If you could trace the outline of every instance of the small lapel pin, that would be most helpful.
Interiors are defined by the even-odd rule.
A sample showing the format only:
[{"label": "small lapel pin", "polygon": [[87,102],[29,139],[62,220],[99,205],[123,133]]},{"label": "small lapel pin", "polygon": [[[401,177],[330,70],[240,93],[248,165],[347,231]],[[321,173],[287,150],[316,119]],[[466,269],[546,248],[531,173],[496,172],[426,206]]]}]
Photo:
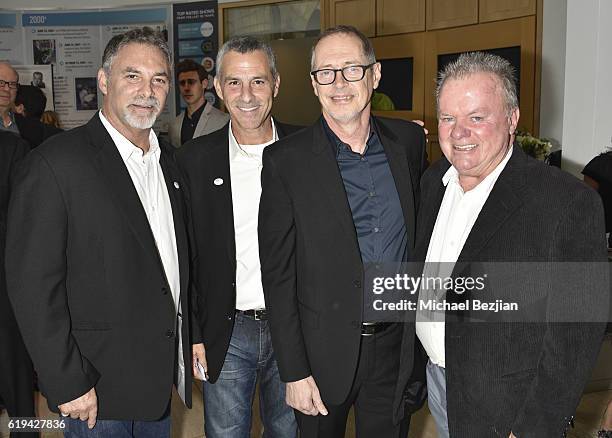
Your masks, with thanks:
[{"label": "small lapel pin", "polygon": [[179,189],[179,187],[180,187],[178,182],[175,181],[174,183],[174,187],[177,189]]},{"label": "small lapel pin", "polygon": [[217,178],[213,181],[214,185],[219,186],[223,184],[223,182],[224,182],[222,178]]}]

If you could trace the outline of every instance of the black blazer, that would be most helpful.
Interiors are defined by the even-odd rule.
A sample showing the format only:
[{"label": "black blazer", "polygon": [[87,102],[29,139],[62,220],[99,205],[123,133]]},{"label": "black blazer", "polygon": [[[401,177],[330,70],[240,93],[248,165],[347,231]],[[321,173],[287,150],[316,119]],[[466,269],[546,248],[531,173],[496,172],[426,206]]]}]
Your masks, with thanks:
[{"label": "black blazer", "polygon": [[[201,331],[201,338],[193,341],[201,341],[205,344],[209,378],[212,383],[217,380],[224,362],[233,329],[236,298],[235,282],[236,270],[236,257],[233,210],[230,174],[229,151],[229,123],[222,128],[210,134],[193,139],[177,150],[177,160],[184,174],[189,190],[191,213],[193,220],[193,239],[197,258],[192,270],[195,274],[194,308],[197,308],[197,327],[194,327],[194,333]],[[278,137],[282,138],[302,127],[283,124],[275,121]],[[217,185],[213,182],[220,177],[224,184]]]},{"label": "black blazer", "polygon": [[[8,289],[19,325],[39,376],[39,384],[52,411],[58,412],[58,405],[77,398],[95,386],[98,398],[98,418],[152,420],[160,418],[168,406],[176,367],[175,307],[151,230],[144,210],[126,167],[113,141],[96,114],[86,125],[53,137],[30,153],[18,170],[9,210],[6,258]],[[188,326],[189,322],[188,299],[189,259],[182,184],[173,156],[174,148],[162,142],[160,160],[172,206],[179,262],[182,311],[186,322],[183,326],[183,356],[185,361],[187,404],[191,404],[191,351]]]},{"label": "black blazer", "polygon": [[[511,430],[517,437],[561,437],[575,411],[599,351],[605,324],[581,322],[563,323],[546,323],[546,314],[536,315],[537,322],[466,323],[462,318],[467,314],[447,314],[445,338],[448,417],[450,437],[508,437]],[[481,262],[607,262],[602,204],[597,193],[569,174],[526,156],[520,148],[515,146],[511,157],[492,190],[471,231],[455,266],[453,276],[473,275]],[[564,278],[560,281],[575,282],[575,294],[562,294],[552,278],[550,283],[537,288],[549,292],[545,309],[550,314],[569,311],[601,321],[606,319],[609,288],[591,278]],[[422,200],[417,226],[419,238],[415,254],[424,261],[445,189],[441,178],[451,164],[442,158],[426,172],[421,180]],[[537,309],[526,293],[525,278],[515,278],[502,292],[506,301],[519,303],[519,309]],[[405,337],[399,387],[403,388],[410,372],[409,365],[414,339]]]},{"label": "black blazer", "polygon": [[63,132],[63,130],[54,126],[46,124],[34,117],[25,117],[19,114],[15,114],[15,121],[20,133],[21,137],[29,143],[31,149],[40,145],[44,141],[50,137],[59,133]]},{"label": "black blazer", "polygon": [[[314,377],[324,401],[333,404],[341,404],[348,396],[356,369],[361,335],[363,280],[364,272],[353,219],[335,156],[321,121],[312,126],[267,148],[264,155],[259,222],[260,256],[262,265],[262,278],[270,321],[273,344],[281,379],[287,382],[300,380],[310,375]],[[416,209],[419,202],[419,180],[426,161],[424,132],[418,125],[400,120],[373,118],[386,154],[399,196],[405,220],[410,252],[415,242]]]}]

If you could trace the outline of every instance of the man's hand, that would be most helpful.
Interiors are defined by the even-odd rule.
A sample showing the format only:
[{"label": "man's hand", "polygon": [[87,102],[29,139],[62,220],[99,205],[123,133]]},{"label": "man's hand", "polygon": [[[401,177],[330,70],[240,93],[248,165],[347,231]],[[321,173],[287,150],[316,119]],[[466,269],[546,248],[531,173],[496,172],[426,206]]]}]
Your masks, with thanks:
[{"label": "man's hand", "polygon": [[[193,376],[202,380],[208,380],[207,369],[207,364],[204,344],[200,343],[198,344],[192,344],[192,360]],[[197,363],[201,365],[204,370],[204,374],[203,376],[198,368]]]},{"label": "man's hand", "polygon": [[516,436],[511,432],[509,436],[509,438],[516,438]]},{"label": "man's hand", "polygon": [[327,415],[328,411],[323,403],[317,386],[312,376],[306,377],[308,378],[293,382],[288,382],[286,388],[286,403],[293,408],[307,415],[311,415],[315,416],[319,414]]},{"label": "man's hand", "polygon": [[87,421],[88,428],[92,430],[96,423],[97,411],[97,397],[95,388],[91,388],[87,393],[81,396],[76,399],[58,406],[60,411],[63,416],[69,416],[74,419],[79,419],[83,421]]},{"label": "man's hand", "polygon": [[425,125],[424,121],[417,119],[411,121],[419,125],[423,128],[425,135],[427,136],[429,132]]}]

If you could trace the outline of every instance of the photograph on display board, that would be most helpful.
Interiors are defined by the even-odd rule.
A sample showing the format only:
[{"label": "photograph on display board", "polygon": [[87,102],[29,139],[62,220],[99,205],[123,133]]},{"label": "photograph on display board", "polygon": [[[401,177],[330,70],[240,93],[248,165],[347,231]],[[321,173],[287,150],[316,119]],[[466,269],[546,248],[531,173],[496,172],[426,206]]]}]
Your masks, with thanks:
[{"label": "photograph on display board", "polygon": [[33,40],[33,46],[34,64],[39,65],[45,65],[52,64],[56,63],[56,41],[53,39],[44,39],[40,40]]},{"label": "photograph on display board", "polygon": [[98,110],[97,87],[96,77],[87,77],[85,78],[75,78],[76,107],[78,111],[87,110]]}]

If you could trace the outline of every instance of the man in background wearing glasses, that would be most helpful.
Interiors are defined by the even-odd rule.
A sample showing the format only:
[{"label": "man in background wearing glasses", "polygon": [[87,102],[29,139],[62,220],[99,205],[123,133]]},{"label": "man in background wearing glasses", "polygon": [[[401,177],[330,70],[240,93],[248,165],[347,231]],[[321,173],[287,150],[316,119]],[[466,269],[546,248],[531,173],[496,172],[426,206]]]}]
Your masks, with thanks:
[{"label": "man in background wearing glasses", "polygon": [[17,135],[21,134],[16,126],[13,110],[18,87],[19,85],[18,80],[19,82],[18,74],[12,66],[5,62],[0,62],[0,130],[4,130],[12,132]]},{"label": "man in background wearing glasses", "polygon": [[313,125],[268,147],[263,154],[262,191],[259,215],[259,232],[262,279],[275,351],[281,378],[287,383],[286,400],[295,410],[302,437],[344,437],[347,416],[351,406],[355,407],[357,436],[406,437],[410,415],[397,425],[393,424],[392,405],[399,364],[399,348],[403,329],[396,323],[369,321],[362,307],[364,295],[364,266],[369,263],[404,262],[414,246],[416,208],[419,196],[419,180],[426,162],[424,131],[417,124],[371,116],[371,96],[381,77],[381,65],[376,61],[372,45],[362,33],[350,26],[338,26],[324,32],[315,42],[311,55],[312,86],[321,103],[322,117]]}]

